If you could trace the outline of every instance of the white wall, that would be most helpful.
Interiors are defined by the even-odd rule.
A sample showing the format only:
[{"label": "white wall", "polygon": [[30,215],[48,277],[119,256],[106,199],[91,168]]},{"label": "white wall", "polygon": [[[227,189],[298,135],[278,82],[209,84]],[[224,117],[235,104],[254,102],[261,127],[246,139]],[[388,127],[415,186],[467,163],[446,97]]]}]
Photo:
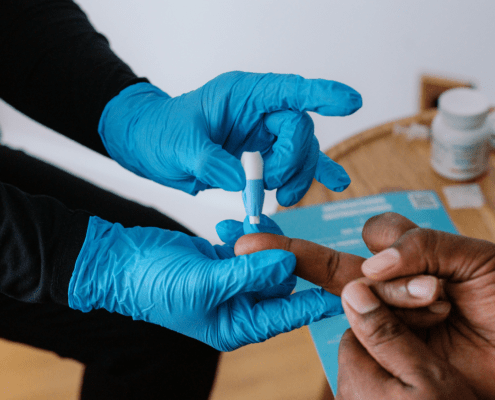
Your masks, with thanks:
[{"label": "white wall", "polygon": [[[152,82],[173,96],[195,89],[222,72],[233,70],[263,72],[296,73],[308,78],[324,78],[342,81],[358,90],[363,95],[363,108],[352,116],[344,118],[325,118],[314,115],[316,133],[322,148],[326,148],[355,133],[379,123],[414,113],[417,109],[419,75],[425,71],[449,77],[473,80],[495,105],[495,0],[423,0],[405,1],[389,0],[361,1],[289,0],[211,1],[189,0],[172,1],[158,0],[78,0],[96,27],[109,38],[113,49],[140,75],[147,76]],[[211,240],[217,240],[212,226],[223,218],[242,218],[243,212],[240,196],[218,192],[202,195],[195,199],[122,175],[123,187],[110,184],[113,189],[128,197],[141,198],[146,202],[175,215],[183,222]],[[95,173],[100,169],[96,164],[91,168],[75,164],[71,157],[61,160],[59,146],[52,157],[54,146],[61,141],[16,114],[7,106],[0,104],[0,121],[7,142],[53,160],[69,169],[80,171],[88,178],[94,174],[99,184],[106,185]],[[201,217],[201,211],[188,211],[189,216],[184,216],[184,206],[190,210],[205,207],[210,209],[209,217]],[[151,189],[143,195],[137,195],[133,185],[143,185]],[[266,211],[271,212],[275,209],[274,196],[269,196]],[[51,141],[46,151],[42,145],[46,137]]]}]

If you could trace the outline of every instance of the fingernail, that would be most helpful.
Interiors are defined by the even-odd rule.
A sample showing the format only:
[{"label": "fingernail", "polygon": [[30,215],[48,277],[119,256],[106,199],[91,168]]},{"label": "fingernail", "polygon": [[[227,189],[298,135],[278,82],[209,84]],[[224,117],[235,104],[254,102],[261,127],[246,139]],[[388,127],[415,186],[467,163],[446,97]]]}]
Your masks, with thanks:
[{"label": "fingernail", "polygon": [[354,282],[345,287],[342,296],[344,299],[354,310],[360,314],[365,314],[370,312],[376,309],[380,306],[380,302],[367,285],[361,282]]},{"label": "fingernail", "polygon": [[444,314],[450,311],[452,305],[448,302],[442,301],[437,301],[429,306],[428,309],[432,312],[438,314]]},{"label": "fingernail", "polygon": [[394,248],[389,248],[373,256],[365,261],[362,266],[362,270],[365,275],[372,278],[377,275],[384,272],[392,267],[398,263],[400,259],[400,253]]},{"label": "fingernail", "polygon": [[410,295],[417,298],[426,299],[432,298],[435,293],[437,286],[437,282],[438,282],[436,278],[432,276],[419,276],[409,281],[407,285],[407,289]]}]

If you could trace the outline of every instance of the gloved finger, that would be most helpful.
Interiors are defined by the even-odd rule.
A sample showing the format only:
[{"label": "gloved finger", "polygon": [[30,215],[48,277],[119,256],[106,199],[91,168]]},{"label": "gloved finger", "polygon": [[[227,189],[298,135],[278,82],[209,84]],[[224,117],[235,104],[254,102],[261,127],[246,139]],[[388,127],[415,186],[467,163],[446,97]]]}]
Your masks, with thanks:
[{"label": "gloved finger", "polygon": [[252,328],[254,332],[250,335],[252,342],[256,341],[260,341],[259,338],[268,339],[281,333],[290,331],[331,316],[339,315],[343,313],[340,298],[329,293],[320,288],[294,293],[288,297],[265,300],[258,303],[252,308],[250,319],[252,322]]},{"label": "gloved finger", "polygon": [[362,236],[365,243],[370,251],[375,254],[389,247],[408,231],[419,226],[402,215],[392,212],[387,212],[382,214],[372,217],[366,221],[362,231]]},{"label": "gloved finger", "polygon": [[365,259],[361,257],[331,249],[312,242],[300,239],[293,239],[283,236],[266,233],[260,233],[242,236],[237,242],[234,248],[236,255],[255,253],[262,250],[273,249],[284,249],[296,255],[297,263],[294,274],[323,288],[333,294],[340,295],[342,289],[349,282],[362,276],[361,265]]},{"label": "gloved finger", "polygon": [[309,189],[312,183],[314,178],[319,155],[319,144],[316,138],[313,136],[311,148],[308,153],[307,158],[302,165],[300,170],[291,178],[277,190],[277,199],[280,205],[288,207],[299,202]]},{"label": "gloved finger", "polygon": [[245,188],[246,183],[245,174],[241,162],[235,157],[226,151],[221,146],[208,141],[201,150],[195,155],[195,159],[191,160],[190,173],[203,183],[213,187],[221,188],[227,191],[240,191]]},{"label": "gloved finger", "polygon": [[216,226],[216,230],[219,237],[223,242],[232,247],[233,247],[239,238],[245,234],[263,232],[265,232],[283,235],[283,233],[279,226],[271,219],[262,213],[260,220],[260,224],[250,224],[248,215],[243,222],[232,220],[226,220],[219,222]]},{"label": "gloved finger", "polygon": [[229,259],[235,257],[235,253],[232,246],[226,244],[224,245],[214,245],[213,247],[217,255],[220,260]]},{"label": "gloved finger", "polygon": [[202,254],[208,258],[213,260],[217,260],[219,259],[218,254],[214,246],[212,246],[210,242],[203,238],[199,237],[190,237],[190,241],[193,243],[195,248]]},{"label": "gloved finger", "polygon": [[244,235],[243,223],[233,220],[225,220],[218,223],[215,228],[218,236],[224,243],[232,247],[233,247],[239,238]]},{"label": "gloved finger", "polygon": [[252,96],[255,100],[255,103],[258,110],[267,113],[280,110],[291,110],[303,112],[312,111],[325,116],[343,116],[352,114],[362,106],[362,100],[361,96],[357,91],[346,85],[339,82],[321,79],[305,79],[299,75],[266,74],[259,82],[256,86]]},{"label": "gloved finger", "polygon": [[437,301],[426,307],[411,309],[399,308],[393,309],[394,314],[404,322],[410,329],[428,328],[436,325],[446,320],[449,315],[451,308],[451,303],[444,301]]},{"label": "gloved finger", "polygon": [[212,261],[208,262],[210,268],[203,268],[209,271],[209,275],[204,278],[205,285],[210,285],[207,291],[210,295],[209,301],[212,307],[217,305],[227,300],[238,293],[260,291],[266,288],[275,286],[281,283],[291,275],[295,267],[296,260],[293,254],[283,250],[270,250],[237,257],[228,260]]},{"label": "gloved finger", "polygon": [[353,332],[359,341],[367,351],[384,369],[407,385],[416,386],[418,378],[425,376],[425,371],[435,367],[441,370],[446,366],[441,361],[417,336],[413,334],[407,326],[373,294],[369,287],[361,282],[355,281],[348,284],[342,292],[342,303]]},{"label": "gloved finger", "polygon": [[[231,243],[229,246],[217,246],[223,250],[224,247],[228,247],[228,252],[226,253],[235,255],[233,247],[238,239],[246,233],[264,232],[268,232],[282,235],[283,234],[279,226],[271,219],[262,213],[260,220],[260,224],[250,224],[248,215],[245,219],[243,223],[233,220],[226,220],[219,223],[216,227],[217,232],[221,240],[225,242],[229,241]],[[284,297],[290,295],[294,289],[297,279],[295,275],[291,275],[280,284],[275,286],[266,288],[256,293],[255,297],[260,301],[266,299],[280,297]],[[220,257],[222,260],[228,257]]]},{"label": "gloved finger", "polygon": [[349,176],[343,167],[332,160],[324,154],[325,153],[320,152],[316,168],[315,175],[316,180],[321,183],[326,187],[331,190],[335,192],[341,192],[347,188],[350,185],[351,181]]},{"label": "gloved finger", "polygon": [[244,234],[259,233],[263,232],[266,233],[270,233],[278,235],[283,235],[281,228],[270,218],[262,213],[260,220],[260,224],[250,224],[249,219],[247,215],[243,222],[243,228]]},{"label": "gloved finger", "polygon": [[278,138],[272,146],[272,151],[264,157],[264,178],[266,189],[271,190],[281,187],[285,183],[303,167],[311,148],[312,140],[314,136],[314,125],[312,120],[308,114],[292,111],[280,111],[264,115],[264,122],[266,129]]},{"label": "gloved finger", "polygon": [[255,294],[256,300],[260,301],[273,298],[277,298],[289,296],[293,291],[296,285],[297,281],[297,277],[295,275],[291,275],[284,280],[281,284],[261,290]]}]

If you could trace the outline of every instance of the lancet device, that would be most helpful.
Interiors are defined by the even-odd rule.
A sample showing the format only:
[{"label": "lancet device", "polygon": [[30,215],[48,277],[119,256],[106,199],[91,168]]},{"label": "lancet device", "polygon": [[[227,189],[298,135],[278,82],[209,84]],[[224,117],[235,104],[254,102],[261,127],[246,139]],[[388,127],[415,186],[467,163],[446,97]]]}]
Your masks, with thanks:
[{"label": "lancet device", "polygon": [[263,159],[260,152],[244,152],[241,157],[241,163],[244,169],[246,177],[246,186],[242,193],[242,196],[246,213],[249,217],[250,224],[260,224],[260,219],[262,211],[264,199],[263,168]]}]

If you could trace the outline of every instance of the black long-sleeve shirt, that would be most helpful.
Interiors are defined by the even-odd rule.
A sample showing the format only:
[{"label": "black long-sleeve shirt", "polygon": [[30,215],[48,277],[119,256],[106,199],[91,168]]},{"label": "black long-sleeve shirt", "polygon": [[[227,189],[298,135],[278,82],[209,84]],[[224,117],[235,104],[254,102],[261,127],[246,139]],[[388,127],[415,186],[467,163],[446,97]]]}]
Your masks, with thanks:
[{"label": "black long-sleeve shirt", "polygon": [[[97,130],[99,119],[106,104],[124,88],[138,82],[148,82],[143,78],[138,78],[125,63],[112,52],[106,39],[94,29],[81,9],[71,0],[1,0],[0,5],[0,97],[18,110],[37,121],[98,152],[107,155]],[[46,196],[31,196],[10,185],[0,183],[0,293],[23,301],[34,302],[51,301],[67,305],[67,293],[69,281],[86,233],[89,214],[82,211],[72,211],[56,200]]]}]

